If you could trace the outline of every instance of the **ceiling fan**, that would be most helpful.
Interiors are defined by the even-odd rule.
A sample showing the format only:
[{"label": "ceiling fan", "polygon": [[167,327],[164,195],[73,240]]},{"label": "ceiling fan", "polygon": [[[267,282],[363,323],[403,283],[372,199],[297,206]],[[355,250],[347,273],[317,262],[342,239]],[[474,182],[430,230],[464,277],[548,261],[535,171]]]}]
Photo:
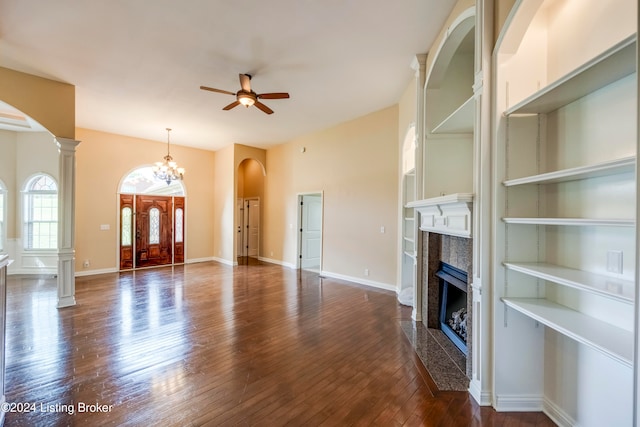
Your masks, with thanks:
[{"label": "ceiling fan", "polygon": [[258,94],[251,89],[250,82],[252,76],[248,74],[239,74],[241,89],[235,93],[228,91],[204,86],[200,86],[200,89],[215,92],[232,95],[236,95],[236,100],[222,109],[225,110],[229,110],[241,104],[247,107],[247,108],[253,105],[255,106],[267,114],[272,114],[274,111],[258,100],[261,99],[282,99],[289,98],[289,93],[268,93]]}]

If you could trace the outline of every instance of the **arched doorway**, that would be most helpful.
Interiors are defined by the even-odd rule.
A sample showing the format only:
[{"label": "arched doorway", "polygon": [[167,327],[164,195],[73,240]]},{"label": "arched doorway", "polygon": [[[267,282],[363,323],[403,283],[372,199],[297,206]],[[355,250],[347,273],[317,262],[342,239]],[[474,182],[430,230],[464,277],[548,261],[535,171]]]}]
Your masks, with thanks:
[{"label": "arched doorway", "polygon": [[247,158],[242,161],[238,167],[237,180],[237,199],[235,220],[236,226],[236,243],[235,241],[237,261],[240,264],[247,264],[250,259],[258,259],[261,255],[260,245],[262,228],[261,227],[261,202],[264,196],[264,179],[265,173],[263,165],[258,161],[251,158]]},{"label": "arched doorway", "polygon": [[184,263],[186,238],[185,189],[182,181],[173,181],[169,184],[154,178],[151,166],[143,166],[133,170],[122,179],[119,189],[119,226],[118,241],[120,270],[126,270]]}]

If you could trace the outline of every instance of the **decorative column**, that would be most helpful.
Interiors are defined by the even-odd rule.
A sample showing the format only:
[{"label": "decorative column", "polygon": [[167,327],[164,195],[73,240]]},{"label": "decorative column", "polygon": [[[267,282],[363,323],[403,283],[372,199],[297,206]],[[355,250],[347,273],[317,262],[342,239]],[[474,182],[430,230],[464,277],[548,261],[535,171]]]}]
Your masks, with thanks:
[{"label": "decorative column", "polygon": [[[426,79],[426,66],[427,54],[417,54],[413,60],[411,66],[415,72],[416,90],[416,125],[415,129],[416,137],[415,170],[415,195],[414,200],[418,200],[423,198],[424,157],[424,132],[426,119],[425,114],[425,94],[424,90]],[[414,267],[414,296],[412,318],[415,321],[422,321],[422,264],[420,260],[422,259],[422,234],[418,228],[419,220],[419,213],[414,209],[414,236],[416,256],[416,261]]]},{"label": "decorative column", "polygon": [[75,294],[75,237],[74,233],[75,221],[75,150],[80,141],[56,137],[56,143],[58,147],[59,155],[58,225],[58,274],[57,278],[58,292],[58,308],[76,305]]},{"label": "decorative column", "polygon": [[472,246],[473,260],[473,275],[471,279],[472,299],[472,339],[469,354],[472,359],[469,391],[478,404],[486,406],[492,404],[492,394],[490,381],[492,377],[491,370],[491,300],[490,256],[491,250],[491,122],[490,69],[493,41],[493,0],[477,0],[476,5],[474,71],[474,80],[473,91],[475,103],[474,146],[473,160],[475,205],[473,212],[473,227],[474,233]]}]

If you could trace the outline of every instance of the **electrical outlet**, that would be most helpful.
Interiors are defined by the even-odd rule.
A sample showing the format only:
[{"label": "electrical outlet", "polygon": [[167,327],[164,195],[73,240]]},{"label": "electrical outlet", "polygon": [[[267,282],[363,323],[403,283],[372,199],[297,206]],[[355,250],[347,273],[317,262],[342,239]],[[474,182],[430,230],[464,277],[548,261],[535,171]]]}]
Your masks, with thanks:
[{"label": "electrical outlet", "polygon": [[607,250],[607,272],[615,273],[618,274],[622,274],[623,270],[623,252],[618,250]]},{"label": "electrical outlet", "polygon": [[369,276],[369,270],[368,268],[364,270],[364,274],[365,276]]},{"label": "electrical outlet", "polygon": [[87,260],[84,260],[83,264],[83,268],[88,268],[90,266],[90,262],[87,258]]}]

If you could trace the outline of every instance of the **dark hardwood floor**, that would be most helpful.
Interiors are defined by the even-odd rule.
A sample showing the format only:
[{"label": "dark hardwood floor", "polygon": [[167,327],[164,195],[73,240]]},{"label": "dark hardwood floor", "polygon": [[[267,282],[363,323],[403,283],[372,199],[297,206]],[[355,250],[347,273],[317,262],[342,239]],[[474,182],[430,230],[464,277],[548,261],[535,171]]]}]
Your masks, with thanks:
[{"label": "dark hardwood floor", "polygon": [[438,392],[401,329],[400,320],[410,319],[410,310],[397,304],[394,293],[320,277],[315,273],[300,272],[274,265],[256,263],[232,268],[214,262],[77,278],[76,284],[77,306],[56,310],[56,279],[9,276],[7,330],[6,394],[8,402],[34,404],[6,414],[5,426],[198,426],[257,425],[262,426],[369,425],[484,426],[543,426],[554,425],[542,414],[497,413],[488,407],[480,407],[464,392]]}]

